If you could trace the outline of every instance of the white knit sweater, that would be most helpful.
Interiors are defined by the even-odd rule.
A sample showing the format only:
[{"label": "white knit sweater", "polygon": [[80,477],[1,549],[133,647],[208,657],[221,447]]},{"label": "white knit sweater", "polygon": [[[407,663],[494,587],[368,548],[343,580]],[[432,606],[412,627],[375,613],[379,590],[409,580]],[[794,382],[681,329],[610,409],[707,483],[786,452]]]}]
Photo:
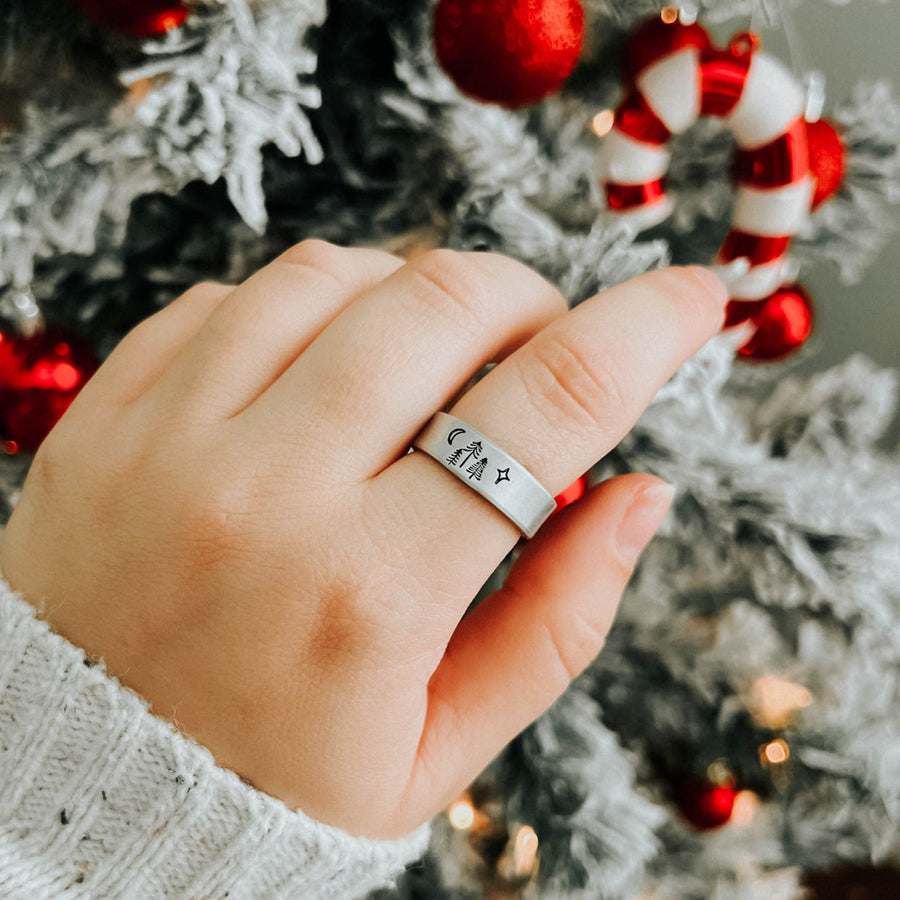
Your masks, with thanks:
[{"label": "white knit sweater", "polygon": [[86,660],[84,654],[37,618],[34,611],[0,576],[0,896],[5,900],[41,900],[45,898],[175,898],[244,900],[248,898],[358,898],[372,888],[389,885],[405,865],[420,858],[429,840],[429,825],[396,842],[358,838],[318,822],[244,783],[236,774],[217,766],[210,752],[151,713],[144,699]]}]

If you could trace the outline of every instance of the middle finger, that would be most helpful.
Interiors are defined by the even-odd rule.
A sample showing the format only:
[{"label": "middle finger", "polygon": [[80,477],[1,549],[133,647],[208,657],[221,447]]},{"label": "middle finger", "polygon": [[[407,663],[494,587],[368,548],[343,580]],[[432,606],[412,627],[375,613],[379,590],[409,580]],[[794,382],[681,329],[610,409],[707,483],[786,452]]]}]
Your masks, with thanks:
[{"label": "middle finger", "polygon": [[481,366],[504,356],[568,310],[563,296],[537,273],[513,259],[495,253],[464,253],[440,248],[419,255],[369,289],[337,316],[279,378],[242,416],[258,434],[268,434],[275,447],[328,446],[329,468],[346,482],[366,480],[398,458],[434,410],[449,402]]}]

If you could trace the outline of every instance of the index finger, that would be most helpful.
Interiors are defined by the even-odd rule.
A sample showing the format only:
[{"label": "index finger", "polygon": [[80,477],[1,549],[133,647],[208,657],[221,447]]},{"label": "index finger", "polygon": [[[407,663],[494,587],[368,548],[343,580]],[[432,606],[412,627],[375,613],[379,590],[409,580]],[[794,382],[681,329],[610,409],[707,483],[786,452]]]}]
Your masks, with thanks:
[{"label": "index finger", "polygon": [[[722,326],[727,298],[726,286],[710,271],[697,266],[654,271],[595,296],[551,323],[504,360],[456,402],[450,413],[483,433],[524,466],[552,494],[557,494],[605,455],[624,437],[664,382]],[[417,548],[423,579],[446,594],[448,573],[453,573],[453,592],[464,607],[520,536],[517,527],[489,502],[424,453],[414,452],[400,458],[367,484],[382,515],[400,519],[388,525],[409,536]]]}]

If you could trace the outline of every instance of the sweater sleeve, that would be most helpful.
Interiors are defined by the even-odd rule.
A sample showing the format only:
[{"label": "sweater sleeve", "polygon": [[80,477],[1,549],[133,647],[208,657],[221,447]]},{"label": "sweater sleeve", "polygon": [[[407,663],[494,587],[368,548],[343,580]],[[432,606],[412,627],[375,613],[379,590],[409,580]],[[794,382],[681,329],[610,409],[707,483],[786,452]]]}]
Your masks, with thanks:
[{"label": "sweater sleeve", "polygon": [[141,697],[86,659],[82,651],[56,634],[0,576],[0,895],[7,900],[65,897],[153,898],[305,898],[357,898],[374,888],[390,886],[405,865],[421,857],[430,836],[429,824],[395,842],[360,838],[314,820],[248,785],[233,772],[217,766],[210,752],[155,715]]}]

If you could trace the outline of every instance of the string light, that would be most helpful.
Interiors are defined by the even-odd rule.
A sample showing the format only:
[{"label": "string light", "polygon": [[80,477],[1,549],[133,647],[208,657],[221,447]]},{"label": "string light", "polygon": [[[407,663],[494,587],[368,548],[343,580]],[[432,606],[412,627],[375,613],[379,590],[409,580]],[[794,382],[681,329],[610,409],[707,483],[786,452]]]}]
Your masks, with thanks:
[{"label": "string light", "polygon": [[761,747],[761,758],[764,764],[774,765],[776,766],[787,762],[790,756],[790,749],[788,744],[783,739],[779,738],[771,741]]},{"label": "string light", "polygon": [[461,832],[470,832],[481,835],[489,834],[492,829],[491,816],[474,804],[469,794],[465,793],[458,798],[447,808],[446,812],[451,825],[455,829]]},{"label": "string light", "polygon": [[530,825],[520,825],[516,831],[514,838],[497,863],[497,871],[500,876],[507,881],[512,882],[534,877],[538,867],[538,852],[539,840],[536,833]]},{"label": "string light", "polygon": [[697,21],[698,13],[698,8],[692,4],[686,4],[681,7],[663,7],[660,13],[660,17],[665,24],[673,24],[678,21],[685,25],[690,25]]},{"label": "string light", "polygon": [[593,117],[592,124],[592,129],[597,136],[602,138],[610,132],[613,126],[615,117],[614,112],[608,108],[599,112]]},{"label": "string light", "polygon": [[692,4],[685,4],[680,9],[679,16],[680,20],[683,25],[690,25],[696,23],[699,13],[698,8]]},{"label": "string light", "polygon": [[760,798],[754,791],[748,790],[740,790],[735,797],[730,823],[736,826],[746,826],[750,824],[758,811],[760,804]]},{"label": "string light", "polygon": [[531,826],[524,825],[518,829],[514,844],[513,855],[514,866],[517,872],[523,875],[531,873],[536,860],[539,841],[535,831]]},{"label": "string light", "polygon": [[475,820],[475,809],[468,797],[461,797],[451,804],[447,812],[450,823],[456,829],[462,831],[466,831],[471,829]]},{"label": "string light", "polygon": [[52,373],[52,382],[62,390],[69,390],[75,386],[80,378],[80,374],[76,368],[69,363],[61,362],[54,367]]},{"label": "string light", "polygon": [[22,337],[31,337],[43,330],[45,323],[39,306],[28,284],[14,287],[4,300],[4,305],[11,303],[12,308],[11,312],[16,324],[16,329]]},{"label": "string light", "polygon": [[124,101],[133,108],[137,108],[148,96],[153,86],[153,79],[146,77],[142,77],[130,82],[120,78],[127,88],[127,94]]},{"label": "string light", "polygon": [[713,762],[707,767],[707,778],[710,783],[720,786],[733,787],[735,783],[735,779],[733,774],[724,761],[720,759]]},{"label": "string light", "polygon": [[685,25],[690,25],[697,21],[699,10],[694,4],[688,3],[680,7],[663,7],[660,13],[661,20],[666,24],[673,24],[678,21]]},{"label": "string light", "polygon": [[821,117],[825,101],[825,78],[823,73],[818,71],[810,71],[804,79],[806,90],[806,103],[804,117],[807,122],[816,122]]},{"label": "string light", "polygon": [[752,714],[757,723],[772,730],[780,730],[786,726],[795,712],[810,705],[813,699],[811,693],[803,686],[775,676],[765,676],[758,679],[752,686],[750,704]]}]

